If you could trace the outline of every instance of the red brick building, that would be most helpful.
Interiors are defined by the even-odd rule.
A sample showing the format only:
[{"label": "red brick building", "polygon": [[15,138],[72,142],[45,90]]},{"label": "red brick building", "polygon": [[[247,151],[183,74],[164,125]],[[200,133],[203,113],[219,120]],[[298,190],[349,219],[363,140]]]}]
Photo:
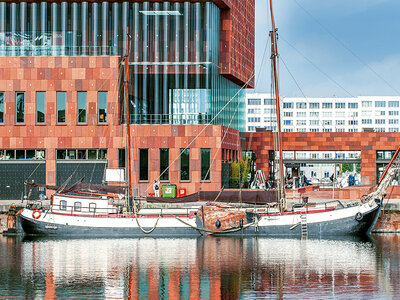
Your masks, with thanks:
[{"label": "red brick building", "polygon": [[[126,52],[126,26],[130,28],[129,57],[130,69],[129,97],[130,101],[133,171],[135,186],[139,195],[145,195],[152,191],[152,182],[161,176],[161,184],[174,183],[192,193],[200,189],[212,190],[221,188],[221,168],[223,160],[237,158],[241,154],[239,131],[244,129],[242,93],[230,100],[240,89],[250,79],[254,71],[254,1],[242,0],[217,0],[213,2],[180,1],[176,2],[159,1],[99,2],[0,2],[0,175],[0,199],[19,199],[23,192],[23,180],[30,180],[51,184],[74,183],[84,177],[84,182],[104,183],[106,169],[124,168],[126,137],[124,121],[123,63],[121,58]],[[213,125],[205,126],[211,120]]]}]

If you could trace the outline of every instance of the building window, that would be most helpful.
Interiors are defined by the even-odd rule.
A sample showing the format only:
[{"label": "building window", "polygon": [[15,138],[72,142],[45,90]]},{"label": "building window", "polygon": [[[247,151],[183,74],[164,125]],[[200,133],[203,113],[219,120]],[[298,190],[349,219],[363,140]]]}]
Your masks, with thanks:
[{"label": "building window", "polygon": [[148,181],[148,149],[139,149],[139,180],[144,181]]},{"label": "building window", "polygon": [[399,124],[399,119],[389,119],[389,124]]},{"label": "building window", "polygon": [[376,119],[375,122],[375,124],[385,124],[385,119]]},{"label": "building window", "polygon": [[293,112],[284,112],[284,117],[293,117]]},{"label": "building window", "polygon": [[125,168],[126,161],[125,152],[126,154],[125,149],[126,148],[120,148],[122,149],[118,149],[118,167],[121,168]]},{"label": "building window", "polygon": [[302,111],[303,112],[297,112],[297,117],[306,117],[306,112]]},{"label": "building window", "polygon": [[210,164],[211,160],[210,161],[211,156],[211,152],[209,148],[202,148],[201,151],[201,180],[205,181],[209,181],[210,179],[210,172],[211,172],[210,168]]},{"label": "building window", "polygon": [[248,105],[261,105],[261,99],[248,99]]},{"label": "building window", "polygon": [[17,92],[16,95],[16,123],[19,124],[23,124],[25,121],[24,115],[25,105],[25,100],[24,96],[25,96],[24,92]]},{"label": "building window", "polygon": [[89,206],[89,212],[95,212],[96,210],[96,203],[90,203]]},{"label": "building window", "polygon": [[77,113],[78,111],[77,122],[79,124],[86,124],[87,122],[86,118],[87,104],[87,93],[85,92],[78,92],[77,95]]},{"label": "building window", "polygon": [[372,101],[362,101],[362,107],[372,107]]},{"label": "building window", "polygon": [[169,149],[167,148],[161,148],[160,151],[159,155],[160,163],[160,180],[167,181],[169,180]]},{"label": "building window", "polygon": [[323,120],[323,125],[332,125],[332,120]]},{"label": "building window", "polygon": [[44,124],[45,122],[45,99],[46,93],[44,92],[36,92],[36,123],[39,124]]},{"label": "building window", "polygon": [[358,125],[358,120],[349,120],[348,123],[350,125]]},{"label": "building window", "polygon": [[4,123],[4,92],[0,92],[0,123]]},{"label": "building window", "polygon": [[57,123],[60,124],[65,124],[66,122],[66,92],[57,92]]},{"label": "building window", "polygon": [[389,128],[389,132],[399,132],[399,128]]},{"label": "building window", "polygon": [[255,126],[248,126],[248,130],[249,132],[254,131],[255,131]]},{"label": "building window", "polygon": [[345,120],[336,120],[336,125],[345,125]]},{"label": "building window", "polygon": [[357,109],[358,107],[358,103],[348,103],[348,108],[351,109]]},{"label": "building window", "polygon": [[331,118],[332,116],[332,112],[323,112],[323,117],[326,118]]},{"label": "building window", "polygon": [[362,124],[372,124],[372,119],[362,119]]},{"label": "building window", "polygon": [[386,107],[386,101],[375,101],[375,107]]},{"label": "building window", "polygon": [[80,212],[81,210],[81,206],[82,208],[81,202],[75,202],[74,205],[74,211]]},{"label": "building window", "polygon": [[312,109],[319,109],[320,107],[320,103],[316,102],[317,103],[313,102],[309,104],[309,108]]},{"label": "building window", "polygon": [[297,120],[297,126],[301,126],[306,125],[306,120]]},{"label": "building window", "polygon": [[59,160],[106,160],[107,158],[107,149],[57,149],[56,152],[56,159]]},{"label": "building window", "polygon": [[319,125],[319,120],[310,120],[310,125]]},{"label": "building window", "polygon": [[399,111],[389,111],[389,115],[392,116],[394,116],[397,115],[395,116],[399,115]]},{"label": "building window", "polygon": [[275,99],[264,99],[264,105],[275,105]]},{"label": "building window", "polygon": [[310,132],[319,132],[319,129],[317,128],[312,128],[311,127]]},{"label": "building window", "polygon": [[306,109],[307,107],[307,103],[305,102],[297,102],[296,104],[296,108],[299,109]]},{"label": "building window", "polygon": [[310,117],[319,117],[319,112],[310,112]]},{"label": "building window", "polygon": [[335,112],[335,116],[338,117],[345,117],[345,111],[340,111],[338,112],[339,111]]},{"label": "building window", "polygon": [[283,105],[284,110],[285,108],[292,109],[293,109],[294,105],[292,102],[284,102]]},{"label": "building window", "polygon": [[292,125],[293,123],[293,121],[291,120],[284,120],[284,125]]},{"label": "building window", "polygon": [[329,103],[324,102],[323,104],[322,102],[322,108],[325,109],[332,109],[333,105],[332,103],[328,102]]},{"label": "building window", "polygon": [[389,101],[388,103],[388,107],[399,107],[399,101]]},{"label": "building window", "polygon": [[107,123],[107,92],[98,92],[98,123]]},{"label": "building window", "polygon": [[181,162],[180,167],[180,180],[182,181],[186,181],[190,180],[190,149],[188,148],[184,149],[181,149],[181,153],[180,162]]},{"label": "building window", "polygon": [[60,203],[60,210],[66,210],[67,206],[67,202],[63,200],[61,200]]},{"label": "building window", "polygon": [[335,108],[338,109],[344,109],[345,107],[345,103],[341,102],[337,103],[335,103]]}]

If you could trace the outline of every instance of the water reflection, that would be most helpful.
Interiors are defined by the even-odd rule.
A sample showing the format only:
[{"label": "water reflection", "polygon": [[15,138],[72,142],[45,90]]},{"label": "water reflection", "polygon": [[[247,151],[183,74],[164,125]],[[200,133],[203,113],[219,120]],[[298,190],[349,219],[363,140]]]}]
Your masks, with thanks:
[{"label": "water reflection", "polygon": [[375,236],[373,240],[366,241],[350,240],[308,240],[253,238],[246,239],[217,237],[174,239],[157,239],[153,238],[131,239],[91,239],[59,240],[55,239],[23,240],[16,238],[0,237],[0,296],[59,298],[75,297],[147,299],[163,298],[176,299],[227,299],[250,298],[360,298],[389,298],[396,297],[400,291],[399,279],[400,255],[399,236]]}]

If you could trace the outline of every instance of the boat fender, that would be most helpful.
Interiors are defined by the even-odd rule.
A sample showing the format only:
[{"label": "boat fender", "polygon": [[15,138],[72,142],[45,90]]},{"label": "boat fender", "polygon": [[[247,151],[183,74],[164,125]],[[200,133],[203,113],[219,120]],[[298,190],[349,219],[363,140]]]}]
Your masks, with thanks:
[{"label": "boat fender", "polygon": [[359,212],[355,215],[355,219],[360,222],[363,218],[363,214],[360,212]]},{"label": "boat fender", "polygon": [[221,224],[219,220],[217,220],[215,224],[217,228],[220,228]]},{"label": "boat fender", "polygon": [[243,218],[241,218],[239,223],[241,228],[242,226],[243,228]]},{"label": "boat fender", "polygon": [[39,219],[41,216],[41,212],[39,210],[35,209],[32,214],[32,217],[35,219]]}]

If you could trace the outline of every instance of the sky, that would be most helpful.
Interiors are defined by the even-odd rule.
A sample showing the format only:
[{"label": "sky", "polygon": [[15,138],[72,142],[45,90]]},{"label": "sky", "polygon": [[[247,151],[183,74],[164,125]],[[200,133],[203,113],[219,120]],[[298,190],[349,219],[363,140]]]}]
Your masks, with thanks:
[{"label": "sky", "polygon": [[[275,21],[279,36],[278,49],[280,56],[280,94],[286,97],[333,97],[382,96],[400,96],[400,0],[273,0]],[[271,73],[269,57],[271,52],[269,42],[262,69],[262,59],[267,43],[268,33],[271,27],[269,12],[269,0],[256,0],[256,83],[254,92],[270,92]]]}]

